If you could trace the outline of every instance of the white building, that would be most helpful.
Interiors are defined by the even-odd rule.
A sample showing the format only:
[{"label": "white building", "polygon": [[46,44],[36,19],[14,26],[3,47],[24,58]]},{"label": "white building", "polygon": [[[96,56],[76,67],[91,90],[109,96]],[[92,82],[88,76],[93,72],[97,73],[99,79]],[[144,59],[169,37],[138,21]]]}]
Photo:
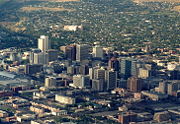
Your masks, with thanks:
[{"label": "white building", "polygon": [[45,51],[49,49],[51,49],[51,42],[49,40],[48,36],[41,35],[39,39],[38,40],[38,47],[40,50]]}]

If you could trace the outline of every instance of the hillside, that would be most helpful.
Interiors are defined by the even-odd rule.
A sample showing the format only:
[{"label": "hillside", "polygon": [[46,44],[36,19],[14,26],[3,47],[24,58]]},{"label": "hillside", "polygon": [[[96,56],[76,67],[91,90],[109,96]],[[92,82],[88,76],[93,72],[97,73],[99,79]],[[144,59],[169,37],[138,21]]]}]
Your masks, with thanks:
[{"label": "hillside", "polygon": [[[152,42],[152,46],[157,47],[162,47],[167,46],[175,48],[179,46],[180,33],[179,30],[180,23],[179,13],[171,10],[178,10],[178,3],[174,4],[165,2],[161,3],[157,2],[149,2],[145,4],[137,4],[129,0],[24,0],[11,0],[0,7],[0,26],[4,27],[5,30],[0,32],[0,36],[1,48],[10,47],[9,43],[12,42],[16,46],[17,42],[26,43],[26,45],[20,44],[22,47],[34,44],[38,41],[36,40],[39,35],[48,35],[53,42],[53,46],[57,48],[61,45],[70,43],[83,42],[91,42],[98,41],[105,45],[108,45],[113,43],[117,45],[117,49],[127,50],[128,48],[141,47],[143,42]],[[82,25],[82,30],[73,31],[66,31],[62,28],[67,25]],[[5,33],[7,37],[3,37]]]},{"label": "hillside", "polygon": [[180,3],[180,0],[132,0],[137,3],[148,2],[163,2],[176,3]]}]

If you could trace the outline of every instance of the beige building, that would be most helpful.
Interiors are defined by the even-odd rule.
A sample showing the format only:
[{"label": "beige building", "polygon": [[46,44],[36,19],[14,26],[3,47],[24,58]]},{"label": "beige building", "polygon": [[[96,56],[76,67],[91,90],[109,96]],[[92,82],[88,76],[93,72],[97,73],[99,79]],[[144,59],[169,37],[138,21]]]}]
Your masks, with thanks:
[{"label": "beige building", "polygon": [[30,106],[30,111],[32,111],[39,114],[42,113],[44,113],[44,109],[41,107],[34,106]]},{"label": "beige building", "polygon": [[56,78],[54,77],[46,77],[45,80],[45,87],[55,87],[56,85]]},{"label": "beige building", "polygon": [[55,97],[55,101],[56,101],[63,104],[75,104],[75,98],[74,98],[67,96],[60,95],[56,94]]},{"label": "beige building", "polygon": [[39,39],[38,40],[38,47],[40,50],[45,52],[47,50],[51,48],[51,42],[49,40],[48,36],[41,35]]},{"label": "beige building", "polygon": [[139,72],[138,76],[139,78],[143,78],[144,79],[149,77],[150,75],[150,71],[146,69],[142,68],[139,68]]}]

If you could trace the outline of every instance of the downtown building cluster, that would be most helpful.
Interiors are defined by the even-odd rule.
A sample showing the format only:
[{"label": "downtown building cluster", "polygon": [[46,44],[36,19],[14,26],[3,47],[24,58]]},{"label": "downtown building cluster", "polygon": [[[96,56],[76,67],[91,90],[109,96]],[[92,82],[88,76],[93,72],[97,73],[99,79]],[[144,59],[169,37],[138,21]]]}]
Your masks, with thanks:
[{"label": "downtown building cluster", "polygon": [[144,123],[176,123],[180,121],[179,117],[180,113],[179,109],[180,91],[180,62],[166,62],[160,57],[148,53],[150,46],[145,47],[146,51],[145,54],[138,54],[124,53],[114,50],[112,46],[103,46],[98,42],[94,42],[94,44],[85,44],[79,43],[69,44],[65,46],[60,46],[59,50],[52,49],[51,42],[47,36],[42,35],[38,40],[37,48],[31,48],[23,51],[15,48],[4,49],[0,51],[1,59],[0,84],[0,97],[2,98],[0,112],[2,122],[23,123],[39,124],[54,123],[97,123],[117,123],[124,124],[135,123],[139,124]]}]

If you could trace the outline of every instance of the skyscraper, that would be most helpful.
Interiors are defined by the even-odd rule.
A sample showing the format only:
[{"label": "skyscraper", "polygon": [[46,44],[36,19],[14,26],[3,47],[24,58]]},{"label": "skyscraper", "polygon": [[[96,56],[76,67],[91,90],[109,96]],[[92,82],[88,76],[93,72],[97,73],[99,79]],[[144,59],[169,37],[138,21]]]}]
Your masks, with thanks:
[{"label": "skyscraper", "polygon": [[107,70],[106,68],[102,67],[98,67],[100,66],[89,69],[90,80],[91,79],[95,79],[94,82],[95,82],[94,87],[98,87],[97,86],[98,83],[99,87],[103,86],[103,90],[111,90],[117,87],[117,72],[113,70]]},{"label": "skyscraper", "polygon": [[39,49],[32,49],[30,53],[30,57],[29,60],[31,64],[34,64],[34,54],[36,53],[40,53],[42,51]]},{"label": "skyscraper", "polygon": [[105,80],[105,72],[106,72],[105,68],[101,67],[99,68],[94,68],[94,79],[100,79]]},{"label": "skyscraper", "polygon": [[48,54],[49,61],[54,61],[58,59],[58,51],[54,49],[50,49],[46,51]]},{"label": "skyscraper", "polygon": [[51,42],[49,40],[48,36],[41,35],[39,39],[38,40],[38,47],[41,51],[45,52],[46,50],[51,49]]},{"label": "skyscraper", "polygon": [[89,76],[83,75],[74,75],[73,78],[73,85],[78,88],[90,88],[90,83]]},{"label": "skyscraper", "polygon": [[137,64],[136,61],[129,59],[123,59],[121,60],[120,69],[120,73],[122,76],[122,77],[126,79],[132,76],[137,76],[138,72],[136,64]]},{"label": "skyscraper", "polygon": [[72,60],[76,60],[76,45],[74,44],[72,44],[65,47],[65,55],[67,59]]},{"label": "skyscraper", "polygon": [[92,82],[92,89],[95,91],[103,91],[104,80],[100,79],[101,80],[95,79],[93,79]]},{"label": "skyscraper", "polygon": [[56,78],[54,77],[46,77],[45,80],[45,87],[55,87],[56,85]]},{"label": "skyscraper", "polygon": [[119,71],[120,65],[119,66],[119,61],[114,57],[113,57],[109,60],[108,65],[109,69],[113,69],[115,71]]},{"label": "skyscraper", "polygon": [[77,44],[76,47],[76,61],[80,61],[88,59],[89,55],[89,45],[85,44]]},{"label": "skyscraper", "polygon": [[34,53],[34,64],[48,64],[49,60],[48,57],[48,53],[42,52],[38,53]]},{"label": "skyscraper", "polygon": [[93,57],[99,58],[103,59],[103,48],[99,45],[95,45],[93,48]]},{"label": "skyscraper", "polygon": [[127,89],[128,87],[129,91],[134,92],[140,92],[142,90],[143,86],[143,80],[135,76],[128,78],[127,85]]},{"label": "skyscraper", "polygon": [[106,86],[107,84],[106,88],[107,90],[111,90],[116,88],[117,86],[117,72],[113,70],[106,70],[105,78]]}]

